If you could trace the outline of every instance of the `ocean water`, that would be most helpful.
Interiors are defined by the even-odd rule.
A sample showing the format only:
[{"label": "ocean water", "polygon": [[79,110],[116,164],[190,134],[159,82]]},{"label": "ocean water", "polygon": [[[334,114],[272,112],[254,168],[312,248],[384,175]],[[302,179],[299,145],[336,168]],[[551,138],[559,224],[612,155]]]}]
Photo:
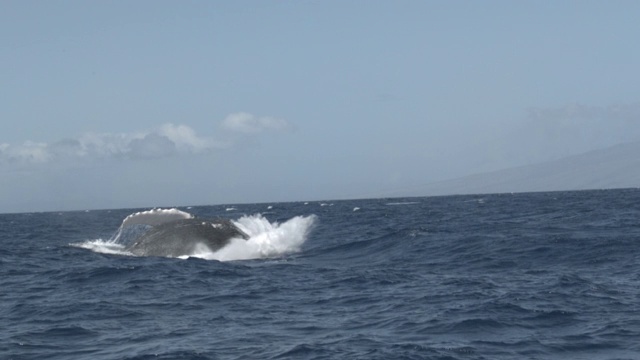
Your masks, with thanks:
[{"label": "ocean water", "polygon": [[200,249],[194,256],[177,258],[131,256],[113,237],[125,217],[138,209],[0,215],[0,359],[640,359],[640,189],[438,197],[186,207],[178,209],[204,218],[221,217],[236,221],[252,238],[235,242],[215,253]]}]

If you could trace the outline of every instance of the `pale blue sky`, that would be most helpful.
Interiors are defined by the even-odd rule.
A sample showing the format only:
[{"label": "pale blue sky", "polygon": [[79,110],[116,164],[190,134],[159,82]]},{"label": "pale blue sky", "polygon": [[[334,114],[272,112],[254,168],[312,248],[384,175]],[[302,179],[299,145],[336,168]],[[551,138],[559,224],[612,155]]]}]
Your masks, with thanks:
[{"label": "pale blue sky", "polygon": [[468,174],[547,160],[640,138],[640,49],[638,45],[640,1],[351,1],[1,1],[0,10],[0,212],[284,201],[376,196],[394,190]]}]

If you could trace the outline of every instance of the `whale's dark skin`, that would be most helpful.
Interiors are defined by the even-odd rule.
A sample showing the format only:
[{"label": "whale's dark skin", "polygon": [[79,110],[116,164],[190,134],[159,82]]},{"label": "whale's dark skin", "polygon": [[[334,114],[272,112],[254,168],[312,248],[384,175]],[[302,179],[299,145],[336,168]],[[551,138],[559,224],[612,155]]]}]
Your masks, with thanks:
[{"label": "whale's dark skin", "polygon": [[127,250],[135,255],[142,256],[157,256],[174,257],[190,255],[204,244],[210,251],[214,252],[227,245],[232,238],[237,238],[246,240],[250,237],[228,220],[219,219],[215,220],[206,220],[195,218],[170,221],[154,226],[133,243]]}]

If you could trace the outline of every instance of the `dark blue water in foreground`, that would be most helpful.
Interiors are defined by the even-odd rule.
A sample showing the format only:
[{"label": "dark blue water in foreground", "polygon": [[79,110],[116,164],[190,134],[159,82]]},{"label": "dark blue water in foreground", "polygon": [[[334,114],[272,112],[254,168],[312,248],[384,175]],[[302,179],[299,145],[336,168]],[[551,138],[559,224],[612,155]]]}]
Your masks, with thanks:
[{"label": "dark blue water in foreground", "polygon": [[640,359],[640,190],[591,191],[346,201],[269,204],[226,206],[194,207],[186,211],[202,216],[220,216],[238,220],[243,214],[263,213],[270,223],[282,223],[298,215],[317,215],[315,226],[298,251],[285,251],[273,257],[234,261],[140,257],[100,253],[76,245],[111,237],[130,210],[0,215],[0,359],[499,359]]}]

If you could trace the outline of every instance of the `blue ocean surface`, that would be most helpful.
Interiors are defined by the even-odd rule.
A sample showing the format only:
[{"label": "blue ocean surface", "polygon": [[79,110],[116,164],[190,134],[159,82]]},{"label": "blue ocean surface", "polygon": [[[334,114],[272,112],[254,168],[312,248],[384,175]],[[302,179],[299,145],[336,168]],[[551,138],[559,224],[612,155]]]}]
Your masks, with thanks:
[{"label": "blue ocean surface", "polygon": [[202,218],[229,218],[249,233],[251,239],[234,241],[218,252],[199,251],[179,258],[133,256],[113,237],[126,217],[143,209],[7,214],[0,214],[0,359],[640,359],[640,189],[615,190],[438,197],[184,207],[178,209]]}]

